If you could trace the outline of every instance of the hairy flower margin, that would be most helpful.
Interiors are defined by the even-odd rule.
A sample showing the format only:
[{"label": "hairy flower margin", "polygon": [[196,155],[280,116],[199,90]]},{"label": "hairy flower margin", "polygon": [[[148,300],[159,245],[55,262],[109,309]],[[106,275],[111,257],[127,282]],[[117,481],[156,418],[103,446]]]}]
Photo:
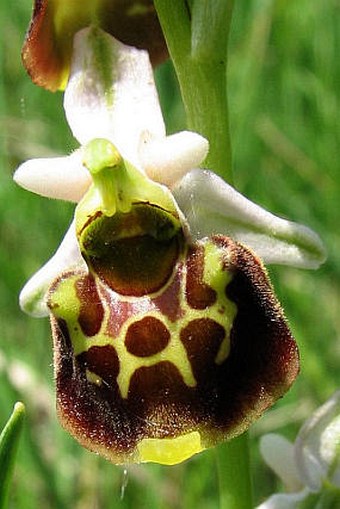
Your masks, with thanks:
[{"label": "hairy flower margin", "polygon": [[[184,131],[167,137],[147,52],[126,46],[98,28],[84,28],[75,35],[71,71],[64,98],[66,118],[81,147],[69,156],[28,161],[19,167],[13,178],[22,187],[45,196],[78,202],[76,217],[55,255],[27,283],[20,295],[21,308],[35,316],[52,315],[59,414],[64,425],[87,447],[115,462],[156,461],[173,464],[219,442],[241,433],[288,389],[298,373],[298,352],[261,261],[316,269],[326,256],[319,237],[308,228],[277,217],[248,200],[212,172],[199,168],[208,152],[208,141],[196,133]],[[131,246],[130,224],[158,238],[167,258],[161,269],[175,276],[162,283],[152,266],[159,262],[156,251],[146,243],[132,247],[149,266],[136,269],[133,256],[117,246],[117,231],[120,245]],[[165,343],[157,346],[160,350],[151,354],[152,340],[147,354],[130,352],[125,334],[116,335],[115,324],[128,308],[132,342],[137,335],[144,342],[149,327],[140,329],[145,320],[162,329]],[[125,254],[129,259],[129,269],[136,279],[142,277],[148,284],[158,278],[157,286],[141,293],[124,293],[127,272],[123,262]],[[115,270],[120,265],[124,273],[123,291],[118,293],[104,273]],[[170,397],[159,402],[157,371],[169,385]],[[190,284],[201,292],[196,304],[189,305]],[[106,200],[119,204],[120,212],[106,211]],[[169,320],[172,304],[179,318]],[[164,293],[170,288],[167,297],[163,320]],[[206,300],[207,291],[214,294],[212,301]],[[138,321],[130,323],[138,308]],[[136,398],[143,405],[135,407]],[[137,297],[132,305],[130,295]]]},{"label": "hairy flower margin", "polygon": [[[323,509],[334,506],[334,499],[339,502],[340,498],[340,391],[336,391],[329,400],[316,410],[313,414],[302,426],[293,444],[282,436],[275,434],[264,435],[261,440],[260,445],[261,454],[268,465],[278,476],[282,481],[288,493],[272,495],[269,499],[262,503],[257,509],[291,509],[319,507]],[[328,504],[325,499],[320,503],[321,497],[326,496],[327,492],[331,493]]]}]

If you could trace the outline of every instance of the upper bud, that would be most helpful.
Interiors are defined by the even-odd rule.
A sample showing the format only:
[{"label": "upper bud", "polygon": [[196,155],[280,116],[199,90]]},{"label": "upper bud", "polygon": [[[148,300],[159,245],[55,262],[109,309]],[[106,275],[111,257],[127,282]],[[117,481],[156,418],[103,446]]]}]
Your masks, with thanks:
[{"label": "upper bud", "polygon": [[35,0],[33,14],[31,22],[22,51],[22,56],[24,64],[33,81],[37,84],[53,91],[65,88],[69,74],[74,34],[81,29],[92,24],[99,26],[125,44],[148,50],[153,64],[161,63],[167,56],[167,49],[152,0],[85,0],[81,2],[74,0]]}]

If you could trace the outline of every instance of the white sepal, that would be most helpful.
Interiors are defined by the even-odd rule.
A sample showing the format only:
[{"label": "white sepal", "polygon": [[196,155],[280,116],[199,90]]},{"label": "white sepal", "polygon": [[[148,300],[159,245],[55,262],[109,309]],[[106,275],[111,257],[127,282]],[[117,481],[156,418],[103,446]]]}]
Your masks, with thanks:
[{"label": "white sepal", "polygon": [[265,263],[280,264],[306,268],[316,268],[326,259],[325,250],[319,237],[310,229],[302,225],[277,217],[243,196],[219,177],[209,170],[193,170],[182,178],[176,185],[173,190],[174,195],[190,226],[191,233],[194,238],[200,238],[219,233],[229,236],[251,248]]},{"label": "white sepal", "polygon": [[74,46],[70,77],[64,96],[64,106],[67,119],[73,134],[82,145],[95,138],[104,138],[114,143],[124,158],[139,167],[138,148],[142,133],[146,131],[150,132],[153,137],[165,137],[165,128],[154,81],[152,69],[147,52],[123,44],[101,30],[92,27],[83,29],[76,34],[74,40]]},{"label": "white sepal", "polygon": [[46,299],[49,287],[56,277],[66,270],[81,268],[87,271],[87,267],[81,255],[75,233],[75,225],[73,221],[59,247],[52,258],[37,272],[31,277],[22,290],[19,297],[19,302],[22,309],[27,313],[33,316],[38,317],[48,316],[49,312]]},{"label": "white sepal", "polygon": [[283,482],[288,492],[297,492],[303,488],[303,483],[300,481],[299,474],[295,461],[294,452],[294,445],[284,437],[278,434],[271,433],[263,436],[260,441],[260,451],[262,456],[266,463]]},{"label": "white sepal", "polygon": [[87,169],[82,165],[81,158],[81,150],[77,150],[69,156],[52,158],[45,158],[29,160],[20,165],[14,174],[13,178],[16,183],[25,189],[46,197],[75,202],[79,201],[85,193],[91,182],[91,177]]}]

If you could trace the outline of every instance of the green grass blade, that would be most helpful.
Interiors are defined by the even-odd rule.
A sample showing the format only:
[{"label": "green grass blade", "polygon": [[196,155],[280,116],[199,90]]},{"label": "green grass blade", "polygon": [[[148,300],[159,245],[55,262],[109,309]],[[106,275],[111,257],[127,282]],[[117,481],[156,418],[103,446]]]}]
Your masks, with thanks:
[{"label": "green grass blade", "polygon": [[16,453],[24,421],[25,408],[22,403],[18,402],[15,405],[11,416],[4,428],[0,436],[0,509],[2,509],[6,507],[9,491],[10,483],[14,467]]}]

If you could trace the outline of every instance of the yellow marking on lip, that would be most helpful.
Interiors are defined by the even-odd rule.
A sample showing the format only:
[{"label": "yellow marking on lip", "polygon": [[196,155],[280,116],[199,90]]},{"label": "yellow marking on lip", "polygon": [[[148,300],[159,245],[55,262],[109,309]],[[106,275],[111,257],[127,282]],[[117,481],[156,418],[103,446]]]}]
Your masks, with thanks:
[{"label": "yellow marking on lip", "polygon": [[[237,312],[237,306],[226,297],[225,290],[227,286],[231,281],[234,276],[228,271],[223,269],[222,255],[221,248],[212,243],[205,244],[204,255],[204,272],[203,279],[205,283],[216,291],[217,295],[216,303],[212,307],[208,316],[224,327],[225,331],[225,335],[215,359],[215,363],[219,365],[223,363],[227,358],[230,352],[230,331]],[[229,319],[227,324],[225,319],[226,315]],[[221,316],[225,318],[221,324]],[[219,309],[223,310],[222,314],[219,313]]]},{"label": "yellow marking on lip", "polygon": [[77,320],[80,312],[81,304],[76,291],[76,283],[79,278],[78,273],[69,277],[60,279],[56,288],[50,295],[49,300],[49,304],[51,311],[56,318],[61,318],[67,321],[73,322]]},{"label": "yellow marking on lip", "polygon": [[230,352],[230,344],[229,337],[225,336],[221,344],[218,352],[215,358],[215,362],[217,365],[221,365],[228,357]]},{"label": "yellow marking on lip", "polygon": [[201,443],[200,433],[196,431],[174,438],[168,438],[156,439],[158,438],[143,439],[137,446],[141,463],[142,462],[153,462],[168,465],[172,465],[180,463],[205,449],[204,448]]},{"label": "yellow marking on lip", "polygon": [[86,368],[86,377],[89,382],[94,384],[98,386],[99,387],[101,386],[103,381],[101,377],[95,373]]},{"label": "yellow marking on lip", "polygon": [[[128,352],[125,345],[124,341],[118,341],[114,343],[121,365],[125,368],[120,370],[118,375],[117,380],[121,395],[124,399],[128,397],[129,387],[131,379],[136,370],[142,367],[149,367],[157,364],[161,362],[170,362],[178,369],[183,378],[184,383],[189,387],[195,387],[197,383],[193,374],[191,364],[189,360],[184,346],[180,340],[177,332],[170,329],[168,323],[160,313],[154,312],[150,312],[147,316],[154,316],[161,320],[166,325],[170,332],[171,336],[169,343],[161,352],[147,357],[138,357]],[[132,321],[128,320],[124,325],[121,332],[121,336],[124,340],[128,326],[137,320],[135,316]]]}]

